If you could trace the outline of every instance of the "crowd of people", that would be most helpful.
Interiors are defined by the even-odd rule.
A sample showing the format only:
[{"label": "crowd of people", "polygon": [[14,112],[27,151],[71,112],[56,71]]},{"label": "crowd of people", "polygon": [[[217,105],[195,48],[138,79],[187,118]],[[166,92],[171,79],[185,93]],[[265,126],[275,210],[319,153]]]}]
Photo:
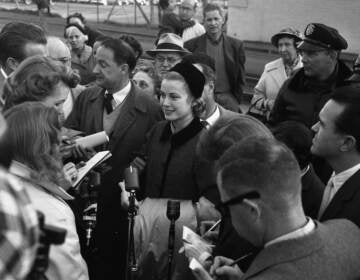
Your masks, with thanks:
[{"label": "crowd of people", "polygon": [[[53,280],[77,280],[128,279],[128,253],[133,250],[137,262],[136,279],[240,279],[360,279],[360,191],[357,184],[360,179],[360,107],[359,61],[355,60],[353,70],[340,60],[340,54],[349,44],[337,29],[320,23],[309,23],[302,34],[293,27],[284,27],[269,40],[279,51],[279,58],[266,64],[254,92],[248,112],[241,111],[245,81],[245,50],[241,41],[225,34],[225,13],[219,5],[210,3],[203,8],[203,25],[195,19],[196,0],[182,0],[178,15],[175,11],[176,0],[159,1],[164,12],[158,36],[152,49],[144,50],[140,42],[131,36],[111,37],[90,28],[80,12],[67,17],[63,38],[50,35],[37,25],[20,22],[9,22],[0,32],[0,279],[38,279],[37,275]],[[139,187],[136,193],[136,215],[133,230],[129,231],[129,192],[124,181],[124,170],[130,166],[137,170]],[[99,151],[111,151],[111,157],[95,169],[100,179],[94,183],[88,178],[76,185],[81,166]],[[179,219],[176,223],[173,262],[168,262],[168,243],[169,221],[166,216],[167,200],[181,201]],[[206,259],[200,258],[188,243],[183,249],[182,234],[183,225],[197,232],[210,248]],[[86,147],[76,141],[82,137],[105,131],[108,142],[95,147]],[[83,218],[89,209],[95,211],[96,223],[91,236]],[[45,230],[39,212],[54,232],[66,231],[64,241]],[[97,192],[96,201],[85,201],[83,189],[95,187]],[[128,248],[129,232],[134,234],[134,247]],[[194,258],[201,264],[193,267]],[[52,246],[44,251],[44,244]]]}]

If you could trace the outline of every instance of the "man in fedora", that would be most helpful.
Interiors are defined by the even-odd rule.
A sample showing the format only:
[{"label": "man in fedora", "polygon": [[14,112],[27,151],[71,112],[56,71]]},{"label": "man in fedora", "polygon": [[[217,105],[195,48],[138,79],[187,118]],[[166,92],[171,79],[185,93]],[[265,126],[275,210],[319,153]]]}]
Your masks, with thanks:
[{"label": "man in fedora", "polygon": [[189,53],[183,46],[183,42],[181,37],[175,34],[171,33],[165,33],[160,36],[157,44],[155,48],[151,50],[146,51],[147,54],[154,58],[155,73],[156,81],[158,86],[160,85],[163,78],[168,72],[171,68],[181,61],[181,60],[184,55]]},{"label": "man in fedora", "polygon": [[333,28],[320,23],[310,23],[305,30],[305,36],[298,48],[302,57],[303,67],[299,70],[290,78],[286,81],[280,90],[275,102],[269,118],[271,124],[276,124],[286,120],[291,120],[298,121],[305,124],[309,128],[317,122],[319,113],[321,109],[328,100],[333,89],[342,85],[346,79],[350,77],[351,71],[344,63],[339,60],[341,50],[346,49],[348,45],[345,39],[341,36],[337,30]]}]

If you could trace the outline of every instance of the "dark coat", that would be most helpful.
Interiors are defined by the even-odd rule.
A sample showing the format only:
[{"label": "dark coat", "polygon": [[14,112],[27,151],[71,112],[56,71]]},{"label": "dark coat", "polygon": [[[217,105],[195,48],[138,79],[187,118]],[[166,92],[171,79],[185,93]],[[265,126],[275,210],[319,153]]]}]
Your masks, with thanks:
[{"label": "dark coat", "polygon": [[291,120],[300,122],[310,127],[318,121],[318,115],[323,106],[330,98],[331,93],[335,87],[339,87],[345,84],[345,80],[350,77],[351,71],[343,62],[339,61],[336,69],[332,75],[325,82],[319,83],[312,81],[309,77],[305,76],[304,68],[300,68],[295,74],[286,81],[280,89],[269,117],[269,122],[271,125],[275,125],[283,121]]},{"label": "dark coat", "polygon": [[303,175],[301,179],[302,185],[302,202],[305,214],[311,218],[316,219],[320,206],[325,186],[320,179],[316,174],[311,164],[309,170]]},{"label": "dark coat", "polygon": [[85,43],[88,45],[92,47],[94,47],[93,46],[95,42],[98,37],[104,36],[104,34],[97,30],[89,27],[90,26],[85,26],[85,32],[88,37],[88,41]]},{"label": "dark coat", "polygon": [[319,221],[325,221],[331,219],[345,218],[351,221],[360,227],[360,187],[359,189],[360,181],[360,171],[358,171],[346,181],[335,195],[321,217]]},{"label": "dark coat", "polygon": [[[121,191],[117,184],[122,179],[124,169],[129,166],[131,162],[135,157],[134,152],[140,149],[145,141],[147,133],[157,121],[162,120],[162,113],[159,105],[156,101],[144,94],[139,93],[136,87],[132,84],[132,89],[122,105],[121,112],[114,126],[112,134],[109,136],[110,140],[108,149],[112,152],[112,157],[108,163],[112,169],[102,177],[102,185],[99,190],[96,235],[96,244],[98,248],[99,259],[97,264],[101,274],[99,279],[103,279],[107,277],[119,277],[124,276],[124,271],[126,251],[127,229],[127,215],[122,209],[120,203],[120,197]],[[87,89],[82,92],[76,101],[72,112],[66,121],[65,126],[73,129],[82,130],[86,135],[103,131],[104,89],[95,86]]]},{"label": "dark coat", "polygon": [[215,187],[215,181],[205,175],[209,172],[210,165],[197,158],[196,153],[196,147],[198,139],[204,127],[196,117],[188,126],[176,134],[172,134],[169,121],[165,121],[157,124],[150,133],[146,147],[147,163],[145,171],[145,180],[143,184],[143,193],[145,197],[156,198],[168,198],[197,201],[207,191],[210,186]]},{"label": "dark coat", "polygon": [[[243,87],[245,84],[245,53],[243,44],[240,40],[230,37],[223,33],[223,41],[226,71],[228,76],[232,93],[240,104],[242,99]],[[194,53],[206,53],[206,44],[207,38],[205,34],[188,41],[184,44],[185,48]]]}]

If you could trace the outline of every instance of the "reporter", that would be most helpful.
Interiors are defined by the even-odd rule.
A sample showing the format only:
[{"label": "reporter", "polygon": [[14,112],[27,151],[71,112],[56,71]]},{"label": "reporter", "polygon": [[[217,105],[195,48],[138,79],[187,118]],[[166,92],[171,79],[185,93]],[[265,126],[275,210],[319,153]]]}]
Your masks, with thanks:
[{"label": "reporter", "polygon": [[74,199],[64,191],[70,184],[65,178],[62,168],[61,156],[59,151],[60,135],[60,126],[58,114],[54,108],[50,108],[36,102],[25,102],[25,103],[15,106],[5,112],[5,117],[8,123],[7,141],[12,144],[14,160],[10,168],[10,172],[17,176],[22,184],[26,189],[35,208],[45,214],[45,220],[47,224],[63,228],[67,230],[67,234],[64,244],[52,247],[50,251],[50,259],[49,268],[46,272],[46,275],[49,279],[88,280],[88,274],[87,267],[80,254],[80,249],[79,240],[75,226],[75,218],[70,208],[64,201]]}]

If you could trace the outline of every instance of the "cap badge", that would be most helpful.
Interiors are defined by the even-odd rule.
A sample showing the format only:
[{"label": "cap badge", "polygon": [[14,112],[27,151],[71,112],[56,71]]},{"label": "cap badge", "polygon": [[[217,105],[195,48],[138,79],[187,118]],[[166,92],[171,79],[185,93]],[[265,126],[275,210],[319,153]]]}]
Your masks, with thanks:
[{"label": "cap badge", "polygon": [[311,35],[314,31],[315,27],[313,24],[309,24],[306,29],[305,34],[307,36]]}]

